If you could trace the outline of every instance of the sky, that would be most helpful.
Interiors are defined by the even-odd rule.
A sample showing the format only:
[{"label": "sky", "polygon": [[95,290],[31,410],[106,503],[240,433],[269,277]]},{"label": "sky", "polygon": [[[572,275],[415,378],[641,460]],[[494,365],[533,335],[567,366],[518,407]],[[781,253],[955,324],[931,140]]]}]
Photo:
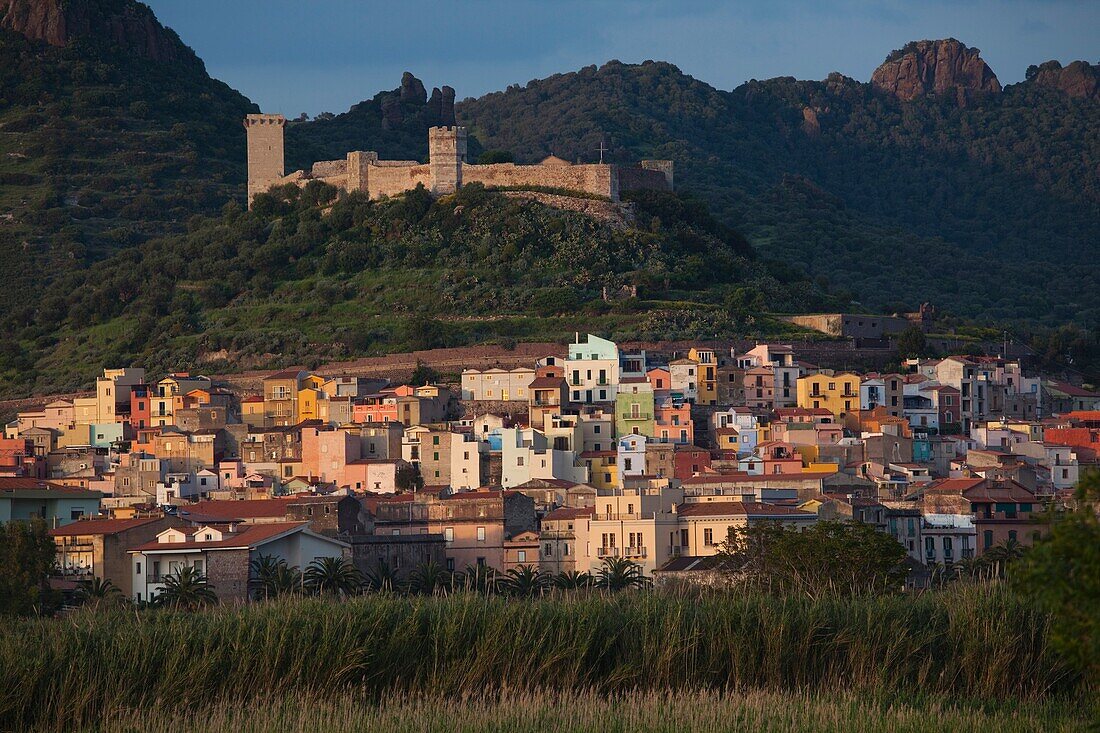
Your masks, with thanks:
[{"label": "sky", "polygon": [[205,60],[209,72],[257,102],[265,112],[298,113],[340,112],[382,90],[397,88],[402,72],[411,71],[429,87],[451,85],[462,99],[614,59],[629,63],[650,59],[672,62],[684,72],[721,89],[731,89],[748,80],[785,76],[821,80],[834,70],[865,82],[889,52],[914,39],[954,37],[978,49],[1004,85],[1022,80],[1027,66],[1047,61],[1100,60],[1100,0],[772,0],[759,2],[699,0],[650,1],[598,0],[468,0],[457,2],[338,0],[143,0]]}]

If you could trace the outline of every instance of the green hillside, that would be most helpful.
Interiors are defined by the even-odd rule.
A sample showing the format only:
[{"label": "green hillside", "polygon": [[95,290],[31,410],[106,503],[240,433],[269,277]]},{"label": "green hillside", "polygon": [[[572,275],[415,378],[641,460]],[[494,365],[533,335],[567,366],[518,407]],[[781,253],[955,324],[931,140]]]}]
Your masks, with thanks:
[{"label": "green hillside", "polygon": [[[634,221],[602,220],[472,185],[436,201],[422,188],[393,199],[372,203],[358,194],[337,199],[335,189],[315,182],[303,190],[292,186],[258,197],[251,212],[230,203],[219,218],[193,218],[190,231],[122,250],[86,270],[67,274],[42,299],[33,324],[0,357],[0,376],[6,394],[45,393],[80,387],[104,364],[139,363],[153,371],[200,367],[211,372],[252,363],[267,366],[312,363],[358,355],[496,341],[563,339],[577,330],[591,329],[620,338],[698,338],[737,333],[775,335],[789,328],[757,313],[762,306],[778,310],[837,307],[842,304],[811,282],[756,259],[742,236],[711,218],[704,205],[667,193],[639,193],[634,199]],[[638,285],[639,298],[604,302],[603,287],[613,292],[625,285]]]}]

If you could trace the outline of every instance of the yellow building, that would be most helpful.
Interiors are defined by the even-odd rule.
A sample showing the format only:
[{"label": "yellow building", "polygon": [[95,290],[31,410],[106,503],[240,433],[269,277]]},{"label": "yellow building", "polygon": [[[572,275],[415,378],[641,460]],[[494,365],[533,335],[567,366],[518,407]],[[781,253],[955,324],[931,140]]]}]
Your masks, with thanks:
[{"label": "yellow building", "polygon": [[715,351],[711,349],[691,348],[688,353],[688,359],[698,363],[697,378],[697,391],[696,404],[707,405],[718,405],[717,374],[718,363]]},{"label": "yellow building", "polygon": [[618,480],[616,451],[591,451],[580,454],[581,458],[588,470],[589,479],[588,484],[597,489],[613,489],[618,487]]},{"label": "yellow building", "polygon": [[306,420],[320,419],[321,415],[320,401],[326,399],[327,396],[323,390],[325,379],[313,374],[309,374],[300,381],[298,396],[298,422],[300,423]]},{"label": "yellow building", "polygon": [[851,412],[858,412],[860,408],[860,377],[850,373],[839,373],[834,375],[816,374],[797,379],[797,403],[799,407],[810,409],[823,408],[828,410],[838,417]]}]

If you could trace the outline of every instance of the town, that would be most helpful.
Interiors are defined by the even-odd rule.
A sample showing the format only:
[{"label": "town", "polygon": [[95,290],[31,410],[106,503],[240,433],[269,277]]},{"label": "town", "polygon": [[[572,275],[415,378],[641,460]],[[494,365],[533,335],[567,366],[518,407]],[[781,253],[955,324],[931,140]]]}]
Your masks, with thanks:
[{"label": "town", "polygon": [[1100,436],[1100,394],[1032,373],[1016,358],[957,355],[905,361],[897,373],[833,371],[802,360],[791,345],[764,342],[743,352],[699,346],[647,353],[589,334],[524,366],[467,368],[450,381],[423,367],[411,382],[287,369],[262,377],[262,391],[234,388],[198,374],[176,373],[153,379],[140,367],[106,368],[89,396],[50,401],[8,423],[0,447],[0,522],[40,517],[57,546],[53,588],[71,596],[82,581],[107,580],[134,602],[154,601],[171,577],[186,569],[206,579],[221,602],[250,599],[259,560],[270,557],[301,569],[329,557],[350,560],[361,575],[401,580],[427,565],[458,573],[472,569],[594,575],[609,564],[629,565],[654,583],[706,577],[732,530],[770,523],[803,529],[828,520],[859,521],[895,538],[908,556],[908,585],[921,587],[933,572],[1030,545],[1048,528],[1041,515],[1070,504],[1077,479],[1096,465]]}]

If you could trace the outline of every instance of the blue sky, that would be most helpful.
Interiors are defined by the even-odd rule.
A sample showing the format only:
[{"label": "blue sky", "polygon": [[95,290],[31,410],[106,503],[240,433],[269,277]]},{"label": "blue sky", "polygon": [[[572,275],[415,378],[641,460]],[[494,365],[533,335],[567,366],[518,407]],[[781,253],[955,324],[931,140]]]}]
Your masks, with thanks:
[{"label": "blue sky", "polygon": [[1004,85],[1021,80],[1028,65],[1055,58],[1064,64],[1076,59],[1100,61],[1100,0],[887,0],[879,3],[850,0],[772,0],[765,2],[574,0],[470,0],[463,2],[324,0],[144,0],[206,61],[209,71],[272,112],[339,112],[383,89],[396,88],[402,72],[409,69],[429,87],[451,84],[461,99],[612,59],[633,63],[649,59],[670,61],[692,76],[728,90],[749,79],[785,75],[818,80],[835,70],[864,81],[890,51],[916,39],[954,37],[979,48]]}]

